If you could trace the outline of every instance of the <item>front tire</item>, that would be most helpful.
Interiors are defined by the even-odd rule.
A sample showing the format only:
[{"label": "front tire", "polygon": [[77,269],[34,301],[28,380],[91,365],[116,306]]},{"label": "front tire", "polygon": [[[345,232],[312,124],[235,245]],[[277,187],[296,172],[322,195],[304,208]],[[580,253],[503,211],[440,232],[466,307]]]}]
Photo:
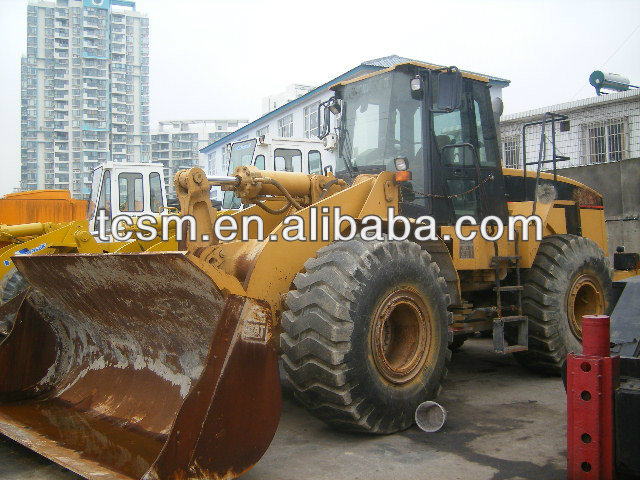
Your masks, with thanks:
[{"label": "front tire", "polygon": [[297,399],[312,413],[329,424],[339,429],[383,434],[397,432],[413,425],[415,408],[422,402],[437,397],[450,355],[447,345],[448,310],[449,297],[446,293],[446,284],[430,255],[413,242],[365,241],[358,237],[349,241],[335,243],[319,250],[316,257],[305,262],[306,271],[297,275],[294,281],[295,289],[289,292],[282,320],[281,346],[284,371]]},{"label": "front tire", "polygon": [[28,287],[28,283],[16,268],[12,267],[0,280],[0,305],[9,301],[23,291]]},{"label": "front tire", "polygon": [[533,264],[527,273],[523,298],[523,313],[529,317],[529,350],[515,353],[517,360],[529,368],[542,373],[559,374],[562,363],[569,352],[581,353],[582,324],[581,319],[583,315],[604,314],[609,312],[611,302],[611,274],[604,253],[595,242],[589,239],[572,235],[555,235],[543,239]]}]

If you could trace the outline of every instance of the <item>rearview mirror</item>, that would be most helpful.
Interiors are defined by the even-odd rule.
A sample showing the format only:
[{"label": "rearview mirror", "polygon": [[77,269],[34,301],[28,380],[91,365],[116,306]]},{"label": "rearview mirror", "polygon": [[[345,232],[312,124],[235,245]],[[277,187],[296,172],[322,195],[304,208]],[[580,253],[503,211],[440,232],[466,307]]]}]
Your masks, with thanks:
[{"label": "rearview mirror", "polygon": [[336,116],[341,112],[341,108],[335,96],[333,96],[327,100],[318,104],[318,117],[317,121],[318,127],[318,135],[319,139],[323,139],[330,133],[330,114]]},{"label": "rearview mirror", "polygon": [[444,112],[450,112],[459,108],[461,104],[462,94],[462,77],[459,71],[456,67],[451,67],[446,70],[434,72],[433,76],[434,82],[434,110]]}]

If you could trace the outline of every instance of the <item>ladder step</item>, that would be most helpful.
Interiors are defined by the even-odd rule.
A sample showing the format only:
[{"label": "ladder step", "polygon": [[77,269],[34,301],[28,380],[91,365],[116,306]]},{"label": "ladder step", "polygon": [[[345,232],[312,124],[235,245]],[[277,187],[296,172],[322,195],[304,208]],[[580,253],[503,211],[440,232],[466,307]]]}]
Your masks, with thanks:
[{"label": "ladder step", "polygon": [[521,259],[521,256],[494,256],[493,255],[492,260],[516,261]]},{"label": "ladder step", "polygon": [[524,315],[519,315],[515,316],[507,316],[499,317],[494,319],[494,323],[499,322],[505,323],[520,322],[524,322],[528,320],[528,317]]},{"label": "ladder step", "polygon": [[491,259],[490,265],[493,269],[494,268],[501,262],[508,262],[513,264],[517,266],[521,258],[520,256],[492,256]]},{"label": "ladder step", "polygon": [[494,287],[493,291],[523,291],[525,287],[521,286],[502,286],[498,288],[496,287]]},{"label": "ladder step", "polygon": [[[528,317],[523,315],[509,316],[495,318],[493,321],[493,337],[494,351],[498,353],[506,354],[520,351],[524,351],[528,349]],[[517,341],[513,344],[508,344],[505,337],[505,324],[513,324],[517,329]]]}]

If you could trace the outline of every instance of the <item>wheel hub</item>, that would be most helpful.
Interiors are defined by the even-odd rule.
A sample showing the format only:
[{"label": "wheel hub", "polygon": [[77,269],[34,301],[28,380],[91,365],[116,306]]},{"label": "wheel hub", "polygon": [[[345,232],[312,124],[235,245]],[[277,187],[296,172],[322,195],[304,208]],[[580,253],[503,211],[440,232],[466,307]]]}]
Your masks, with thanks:
[{"label": "wheel hub", "polygon": [[569,319],[569,324],[573,333],[578,339],[582,339],[582,316],[587,315],[599,315],[604,314],[604,298],[603,289],[596,277],[590,274],[581,274],[574,282],[569,292],[567,300],[567,311]]},{"label": "wheel hub", "polygon": [[388,295],[381,303],[374,314],[372,334],[372,349],[374,361],[377,368],[386,380],[396,384],[402,384],[410,381],[418,374],[424,365],[429,355],[431,337],[430,318],[427,307],[417,292],[407,288],[403,288],[395,291]]}]

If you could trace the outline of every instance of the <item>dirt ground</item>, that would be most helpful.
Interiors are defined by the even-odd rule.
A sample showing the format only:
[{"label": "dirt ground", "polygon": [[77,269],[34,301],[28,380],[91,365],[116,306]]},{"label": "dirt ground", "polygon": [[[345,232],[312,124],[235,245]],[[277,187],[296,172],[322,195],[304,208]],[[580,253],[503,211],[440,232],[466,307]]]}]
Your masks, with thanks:
[{"label": "dirt ground", "polygon": [[[511,480],[520,479],[553,480],[566,478],[566,419],[564,390],[560,379],[531,373],[518,365],[511,357],[492,353],[489,339],[474,339],[466,342],[454,355],[439,403],[447,409],[448,416],[445,428],[438,433],[426,434],[415,427],[405,432],[389,436],[368,436],[335,432],[307,413],[286,394],[280,424],[274,440],[263,458],[243,479],[250,480],[327,480],[346,479],[389,480],[443,479],[470,480]],[[67,480],[80,478],[2,436],[0,440],[0,478],[13,480],[42,479]]]}]

